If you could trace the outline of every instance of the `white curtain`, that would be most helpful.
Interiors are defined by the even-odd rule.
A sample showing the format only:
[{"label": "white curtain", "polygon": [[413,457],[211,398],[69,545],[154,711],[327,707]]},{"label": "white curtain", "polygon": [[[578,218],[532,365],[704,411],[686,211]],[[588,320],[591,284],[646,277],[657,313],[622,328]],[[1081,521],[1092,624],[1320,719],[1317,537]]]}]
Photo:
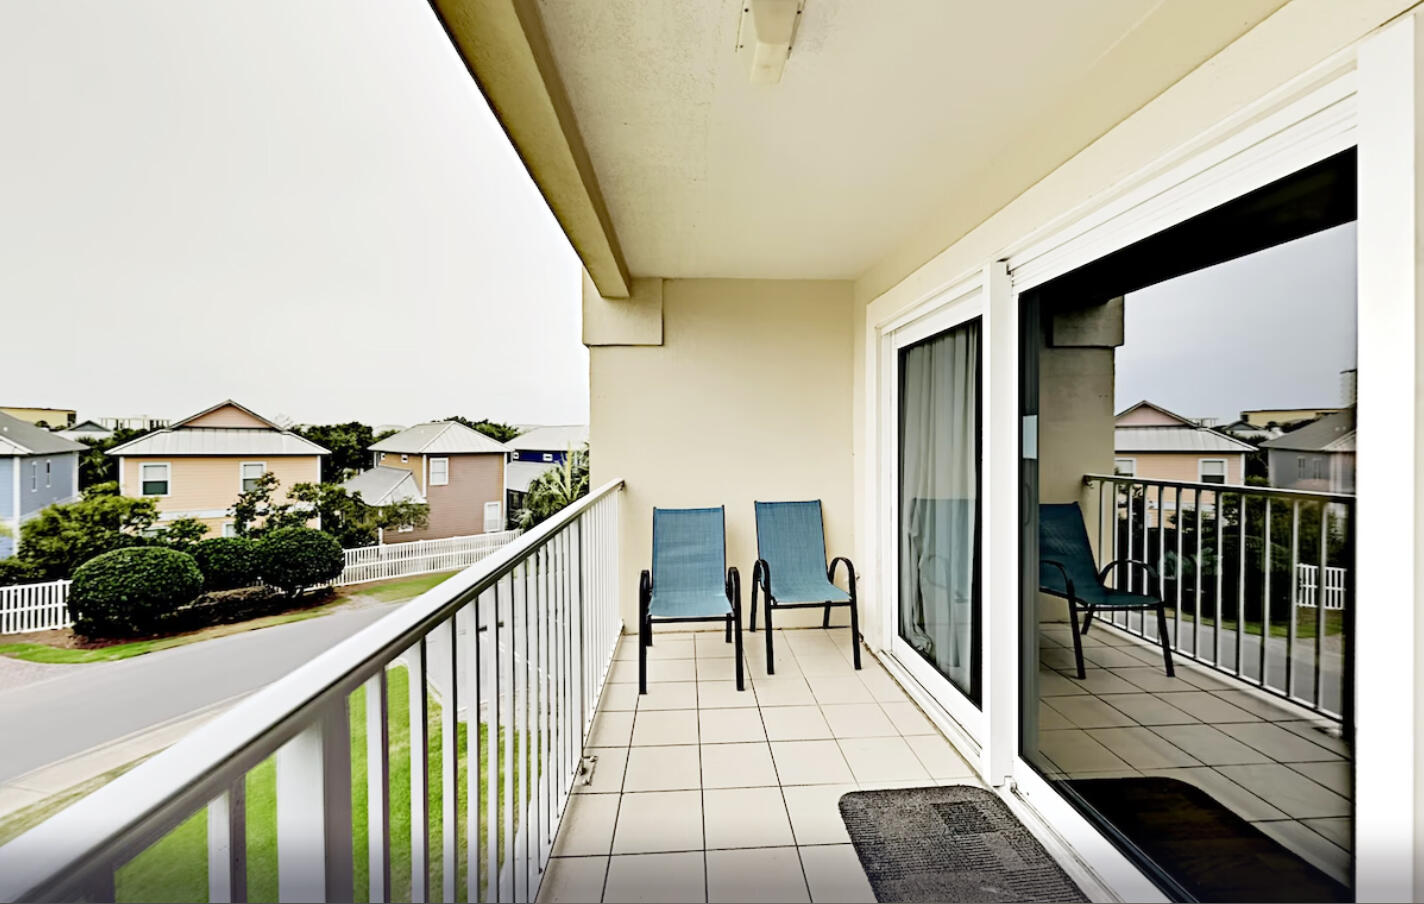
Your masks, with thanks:
[{"label": "white curtain", "polygon": [[900,635],[966,695],[978,697],[977,590],[979,463],[979,364],[980,326],[977,319],[901,351],[900,408]]}]

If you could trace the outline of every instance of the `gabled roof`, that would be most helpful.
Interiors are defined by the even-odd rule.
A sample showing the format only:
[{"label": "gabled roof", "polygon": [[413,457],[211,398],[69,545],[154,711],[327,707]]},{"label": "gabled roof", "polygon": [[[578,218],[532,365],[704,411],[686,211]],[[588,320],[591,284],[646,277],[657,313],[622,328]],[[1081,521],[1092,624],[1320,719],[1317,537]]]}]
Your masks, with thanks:
[{"label": "gabled roof", "polygon": [[111,429],[91,419],[86,419],[66,429],[70,432],[113,432]]},{"label": "gabled roof", "polygon": [[1114,447],[1116,452],[1184,452],[1188,453],[1209,452],[1238,454],[1255,450],[1251,444],[1211,429],[1193,426],[1182,427],[1168,426],[1116,427],[1114,433]]},{"label": "gabled roof", "polygon": [[1146,400],[1142,400],[1115,415],[1115,420],[1120,419],[1142,408],[1148,408],[1177,421],[1184,425],[1194,427],[1199,426],[1190,419],[1175,413],[1161,406]]},{"label": "gabled roof", "polygon": [[564,451],[571,449],[577,450],[589,442],[589,426],[585,425],[550,425],[534,426],[505,444],[515,450]]},{"label": "gabled roof", "polygon": [[370,447],[370,451],[408,454],[505,454],[511,451],[509,447],[456,421],[439,421],[418,424],[374,444]]},{"label": "gabled roof", "polygon": [[425,503],[425,498],[419,491],[411,471],[401,468],[378,466],[362,472],[344,482],[341,486],[351,493],[359,493],[366,504],[374,506],[386,505],[397,502],[408,502]]},{"label": "gabled roof", "polygon": [[13,456],[60,454],[87,450],[87,446],[71,441],[48,430],[0,411],[0,455]]},{"label": "gabled roof", "polygon": [[[170,428],[179,428],[225,407],[232,407],[261,422],[271,429],[280,431],[284,429],[279,425],[231,399],[227,399],[170,425]],[[261,429],[259,428],[231,428],[235,429]]]},{"label": "gabled roof", "polygon": [[1353,407],[1321,418],[1303,427],[1262,443],[1262,448],[1281,450],[1334,453],[1355,451],[1355,413]]}]

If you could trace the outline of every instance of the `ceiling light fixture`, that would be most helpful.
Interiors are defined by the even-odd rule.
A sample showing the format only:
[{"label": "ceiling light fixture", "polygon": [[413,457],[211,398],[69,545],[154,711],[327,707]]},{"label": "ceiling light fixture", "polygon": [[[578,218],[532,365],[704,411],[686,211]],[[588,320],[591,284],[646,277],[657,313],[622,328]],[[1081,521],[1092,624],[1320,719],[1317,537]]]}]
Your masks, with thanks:
[{"label": "ceiling light fixture", "polygon": [[793,44],[805,0],[745,0],[739,22],[737,52],[748,52],[751,84],[771,85],[780,81]]}]

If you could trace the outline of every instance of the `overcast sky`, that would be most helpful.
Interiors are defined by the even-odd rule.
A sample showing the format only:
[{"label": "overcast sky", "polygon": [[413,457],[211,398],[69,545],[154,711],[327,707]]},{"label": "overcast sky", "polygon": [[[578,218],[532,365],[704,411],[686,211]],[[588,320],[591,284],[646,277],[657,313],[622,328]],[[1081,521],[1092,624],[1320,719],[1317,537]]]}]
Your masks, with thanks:
[{"label": "overcast sky", "polygon": [[1243,409],[1333,407],[1342,404],[1340,371],[1356,367],[1355,225],[1351,223],[1153,286],[1126,297],[1126,342],[1116,356],[1116,406],[1119,411],[1145,398],[1184,416],[1235,419]]},{"label": "overcast sky", "polygon": [[6,337],[0,403],[78,408],[81,416],[151,414],[176,418],[230,396],[263,413],[308,421],[411,422],[456,414],[517,422],[582,423],[587,417],[587,351],[579,344],[580,274],[576,258],[425,2],[406,0],[244,0],[240,2],[68,1],[0,4],[0,333]]}]

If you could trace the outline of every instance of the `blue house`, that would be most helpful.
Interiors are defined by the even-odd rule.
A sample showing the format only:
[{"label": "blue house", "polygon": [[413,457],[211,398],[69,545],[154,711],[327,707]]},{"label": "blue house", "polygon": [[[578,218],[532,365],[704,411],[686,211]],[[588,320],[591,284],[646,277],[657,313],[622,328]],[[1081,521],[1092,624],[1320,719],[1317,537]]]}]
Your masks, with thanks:
[{"label": "blue house", "polygon": [[506,444],[511,450],[506,472],[507,511],[513,512],[522,507],[524,497],[532,481],[547,470],[563,464],[569,453],[583,448],[589,441],[589,429],[587,425],[551,425],[531,427]]},{"label": "blue house", "polygon": [[13,555],[19,538],[21,525],[49,505],[74,501],[79,497],[78,478],[79,453],[85,451],[87,447],[0,411],[0,559]]}]

